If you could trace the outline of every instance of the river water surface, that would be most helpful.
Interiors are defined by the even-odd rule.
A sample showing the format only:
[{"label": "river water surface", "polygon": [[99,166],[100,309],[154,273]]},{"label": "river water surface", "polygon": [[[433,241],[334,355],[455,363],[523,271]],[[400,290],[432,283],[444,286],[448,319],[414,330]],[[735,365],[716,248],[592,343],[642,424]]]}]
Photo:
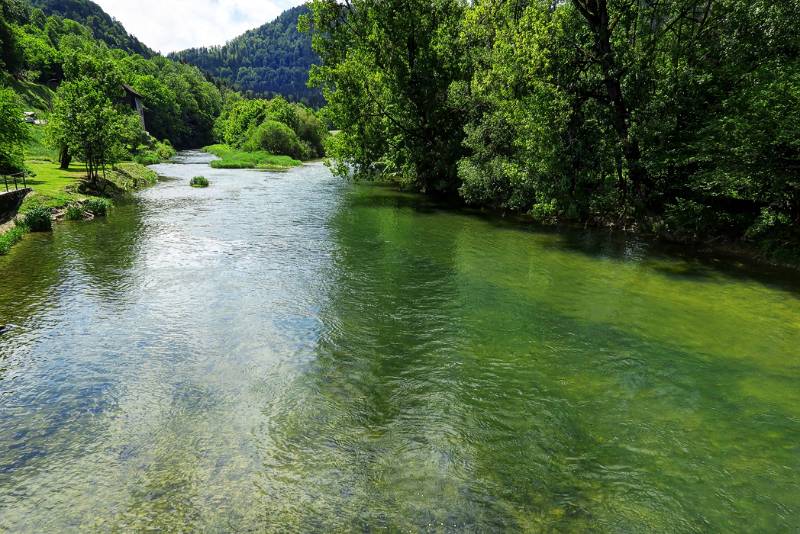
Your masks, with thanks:
[{"label": "river water surface", "polygon": [[[206,156],[188,152],[176,163],[156,167],[166,179],[98,222],[60,224],[53,235],[31,235],[0,263],[0,324],[10,325],[0,337],[0,531],[17,532],[236,532],[445,531],[670,532],[797,532],[800,516],[800,293],[791,280],[743,269],[721,271],[706,260],[665,256],[646,243],[594,235],[534,232],[498,221],[440,210],[418,198],[376,186],[352,186],[332,177],[322,165],[308,165],[287,173],[211,170]],[[213,182],[209,189],[189,189],[187,179],[201,173]]]}]

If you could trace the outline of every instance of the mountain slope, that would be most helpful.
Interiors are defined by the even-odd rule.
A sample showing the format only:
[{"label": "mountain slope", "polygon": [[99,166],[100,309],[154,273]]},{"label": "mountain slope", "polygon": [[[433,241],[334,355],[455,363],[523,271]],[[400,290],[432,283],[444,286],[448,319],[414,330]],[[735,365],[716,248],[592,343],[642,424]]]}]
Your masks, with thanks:
[{"label": "mountain slope", "polygon": [[312,48],[310,35],[297,32],[298,17],[309,12],[307,6],[298,6],[285,12],[272,22],[239,36],[223,46],[191,49],[171,54],[171,58],[195,65],[214,76],[230,82],[239,90],[266,96],[281,95],[290,100],[299,101],[317,107],[324,103],[319,90],[307,88],[308,73],[311,65],[320,62]]},{"label": "mountain slope", "polygon": [[96,38],[103,41],[112,48],[120,49],[147,57],[153,57],[155,53],[135,37],[127,32],[123,25],[108,14],[98,5],[89,0],[28,0],[33,7],[40,8],[47,15],[58,15],[64,18],[76,21],[90,28]]}]

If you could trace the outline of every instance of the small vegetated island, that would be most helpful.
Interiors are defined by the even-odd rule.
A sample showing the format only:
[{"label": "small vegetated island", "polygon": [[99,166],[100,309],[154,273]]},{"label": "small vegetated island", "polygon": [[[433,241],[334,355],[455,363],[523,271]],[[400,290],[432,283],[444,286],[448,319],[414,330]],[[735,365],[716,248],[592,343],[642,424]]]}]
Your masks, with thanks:
[{"label": "small vegetated island", "polygon": [[194,188],[205,188],[209,187],[210,183],[206,177],[200,176],[194,176],[190,181],[190,186]]},{"label": "small vegetated island", "polygon": [[281,97],[270,99],[243,99],[236,92],[229,95],[220,116],[216,121],[214,127],[215,136],[225,143],[206,147],[205,150],[221,158],[210,163],[213,168],[283,170],[299,165],[302,161],[319,158],[324,155],[324,143],[328,134],[327,128],[313,110],[301,104],[293,104]]}]

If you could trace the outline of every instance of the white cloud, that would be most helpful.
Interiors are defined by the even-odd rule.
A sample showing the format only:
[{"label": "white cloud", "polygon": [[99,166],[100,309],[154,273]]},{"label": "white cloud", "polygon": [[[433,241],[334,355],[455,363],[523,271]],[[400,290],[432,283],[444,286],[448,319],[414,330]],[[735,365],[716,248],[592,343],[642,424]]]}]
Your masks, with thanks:
[{"label": "white cloud", "polygon": [[248,30],[259,26],[274,19],[285,9],[304,3],[303,0],[95,0],[104,10],[123,24],[128,31],[150,47],[163,53],[167,53],[192,47],[216,45],[222,44]]}]

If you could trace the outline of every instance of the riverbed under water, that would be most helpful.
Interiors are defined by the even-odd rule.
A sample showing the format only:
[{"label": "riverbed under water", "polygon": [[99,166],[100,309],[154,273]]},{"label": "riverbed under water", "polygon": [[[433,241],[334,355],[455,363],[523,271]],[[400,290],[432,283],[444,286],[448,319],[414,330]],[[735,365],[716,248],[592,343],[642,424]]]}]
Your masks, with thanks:
[{"label": "riverbed under water", "polygon": [[[112,211],[107,220],[59,225],[52,235],[31,235],[0,262],[0,324],[12,325],[0,337],[0,532],[130,531],[269,532],[410,531],[795,532],[800,524],[800,290],[791,276],[716,267],[710,259],[666,255],[648,242],[587,232],[542,232],[494,219],[442,210],[420,198],[383,187],[346,184],[315,163],[284,173],[209,169],[207,156],[188,152],[176,163],[157,166],[165,180]],[[210,189],[191,189],[187,180],[197,174],[210,178]]]}]

